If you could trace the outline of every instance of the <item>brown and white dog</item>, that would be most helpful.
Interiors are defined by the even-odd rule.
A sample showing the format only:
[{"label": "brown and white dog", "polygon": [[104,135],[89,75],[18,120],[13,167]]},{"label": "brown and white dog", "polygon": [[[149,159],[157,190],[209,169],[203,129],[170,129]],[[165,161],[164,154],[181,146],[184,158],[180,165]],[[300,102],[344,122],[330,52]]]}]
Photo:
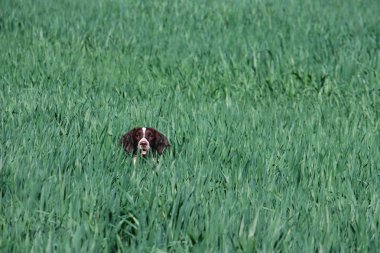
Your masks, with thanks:
[{"label": "brown and white dog", "polygon": [[156,155],[162,155],[165,150],[171,146],[166,136],[161,133],[157,130],[153,128],[140,127],[136,127],[131,130],[127,133],[123,135],[120,141],[125,151],[129,154],[133,154],[133,162],[135,165],[137,157],[138,151],[141,157],[146,157],[149,152],[152,156]]}]

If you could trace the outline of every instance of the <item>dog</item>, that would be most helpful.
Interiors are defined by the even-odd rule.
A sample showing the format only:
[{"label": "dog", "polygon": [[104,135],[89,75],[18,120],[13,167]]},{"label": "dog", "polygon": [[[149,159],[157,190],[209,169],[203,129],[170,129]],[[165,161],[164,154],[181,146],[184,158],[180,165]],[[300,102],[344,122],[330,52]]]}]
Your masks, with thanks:
[{"label": "dog", "polygon": [[136,163],[138,152],[141,157],[145,157],[150,153],[153,158],[161,155],[171,146],[166,136],[157,130],[153,128],[141,127],[136,127],[131,130],[122,136],[120,142],[124,149],[127,154],[133,154],[133,162],[134,166]]}]

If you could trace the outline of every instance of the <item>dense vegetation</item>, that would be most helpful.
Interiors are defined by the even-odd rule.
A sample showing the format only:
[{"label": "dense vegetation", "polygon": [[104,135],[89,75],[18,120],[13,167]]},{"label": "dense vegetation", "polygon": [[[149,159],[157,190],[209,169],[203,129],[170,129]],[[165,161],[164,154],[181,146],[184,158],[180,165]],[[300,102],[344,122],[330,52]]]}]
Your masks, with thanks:
[{"label": "dense vegetation", "polygon": [[[82,1],[0,0],[0,252],[7,252],[256,252],[376,252],[380,247],[380,56],[379,1],[334,1],[316,0],[252,1],[246,0],[176,1],[86,0]],[[156,169],[149,160],[139,161],[135,169],[118,144],[120,136],[134,126],[153,126],[166,134],[173,145]]]}]

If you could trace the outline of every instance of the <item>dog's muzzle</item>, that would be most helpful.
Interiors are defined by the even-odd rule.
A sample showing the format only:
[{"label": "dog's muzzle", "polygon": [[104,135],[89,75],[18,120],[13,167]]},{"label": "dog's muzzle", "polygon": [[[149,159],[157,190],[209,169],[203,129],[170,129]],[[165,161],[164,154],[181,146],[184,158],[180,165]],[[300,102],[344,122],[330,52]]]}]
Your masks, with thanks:
[{"label": "dog's muzzle", "polygon": [[141,152],[141,156],[145,156],[147,153],[147,152],[150,148],[149,142],[146,138],[142,138],[139,142],[138,144],[138,148],[139,148]]}]

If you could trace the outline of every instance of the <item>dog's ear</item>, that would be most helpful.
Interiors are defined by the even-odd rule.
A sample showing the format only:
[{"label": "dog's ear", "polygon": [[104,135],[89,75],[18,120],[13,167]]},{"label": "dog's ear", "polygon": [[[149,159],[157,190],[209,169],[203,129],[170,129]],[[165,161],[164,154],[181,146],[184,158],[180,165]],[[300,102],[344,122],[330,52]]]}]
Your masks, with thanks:
[{"label": "dog's ear", "polygon": [[120,143],[123,147],[126,152],[130,154],[131,153],[134,151],[134,145],[133,130],[130,131],[121,137],[123,138],[120,139]]},{"label": "dog's ear", "polygon": [[167,138],[163,134],[159,133],[158,134],[157,138],[157,142],[156,149],[158,154],[161,155],[166,149],[170,147],[170,144]]}]

